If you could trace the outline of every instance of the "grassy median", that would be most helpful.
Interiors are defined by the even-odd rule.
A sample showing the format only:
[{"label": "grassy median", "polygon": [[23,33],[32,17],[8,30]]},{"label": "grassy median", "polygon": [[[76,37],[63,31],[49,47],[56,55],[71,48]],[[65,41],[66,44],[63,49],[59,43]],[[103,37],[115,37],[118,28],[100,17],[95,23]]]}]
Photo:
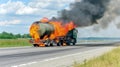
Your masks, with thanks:
[{"label": "grassy median", "polygon": [[73,67],[120,67],[120,46],[119,48],[112,50],[112,51],[105,54],[99,57],[88,61],[84,61],[84,63],[82,64],[75,63]]},{"label": "grassy median", "polygon": [[31,46],[30,42],[29,44],[29,39],[0,39],[0,47],[13,47],[26,46]]}]

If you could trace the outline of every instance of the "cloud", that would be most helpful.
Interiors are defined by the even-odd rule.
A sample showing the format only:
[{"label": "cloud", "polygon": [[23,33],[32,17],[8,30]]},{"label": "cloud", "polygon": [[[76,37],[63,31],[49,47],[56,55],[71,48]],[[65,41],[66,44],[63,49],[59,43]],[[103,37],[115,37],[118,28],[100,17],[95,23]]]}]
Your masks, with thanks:
[{"label": "cloud", "polygon": [[6,26],[13,25],[20,24],[21,21],[19,20],[8,20],[10,21],[7,20],[5,21],[0,21],[0,26]]},{"label": "cloud", "polygon": [[32,14],[36,11],[38,10],[36,8],[32,8],[24,4],[23,2],[19,1],[14,2],[8,1],[8,2],[4,4],[0,4],[0,14],[19,14],[17,15],[26,14]]},{"label": "cloud", "polygon": [[[22,0],[20,1],[21,0],[17,1],[12,1],[10,0],[6,3],[0,4],[0,14],[10,14],[23,15],[27,15],[25,14],[29,15],[30,14],[39,15],[44,14],[40,11],[44,11],[48,10],[48,12],[52,12],[52,13],[56,11],[57,13],[57,11],[65,8],[67,3],[68,5],[69,3],[74,1],[72,0],[68,1],[70,0],[64,0],[58,1],[60,0],[43,0],[45,1],[41,0],[33,0],[29,2],[27,3],[29,4],[25,4]],[[47,15],[48,14],[49,16],[49,13],[44,13]]]},{"label": "cloud", "polygon": [[6,14],[7,12],[5,9],[1,8],[0,9],[0,14]]},{"label": "cloud", "polygon": [[16,11],[16,14],[22,15],[25,14],[32,14],[36,12],[37,11],[39,10],[36,8],[27,7],[24,7],[20,8],[20,9]]},{"label": "cloud", "polygon": [[1,4],[0,5],[0,14],[4,14],[15,13],[16,11],[17,10],[25,6],[22,2],[19,1],[15,2],[8,1],[7,3]]}]

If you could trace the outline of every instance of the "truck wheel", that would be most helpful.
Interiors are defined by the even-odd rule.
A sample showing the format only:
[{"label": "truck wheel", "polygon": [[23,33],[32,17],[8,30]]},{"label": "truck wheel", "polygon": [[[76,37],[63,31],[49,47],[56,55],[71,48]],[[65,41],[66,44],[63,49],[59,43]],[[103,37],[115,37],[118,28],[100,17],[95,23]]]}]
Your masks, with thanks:
[{"label": "truck wheel", "polygon": [[45,45],[45,47],[48,47],[48,45]]},{"label": "truck wheel", "polygon": [[36,44],[33,44],[34,47],[36,47]]},{"label": "truck wheel", "polygon": [[73,43],[74,46],[76,43]]},{"label": "truck wheel", "polygon": [[76,39],[74,37],[73,42],[72,44],[75,45],[76,43]]},{"label": "truck wheel", "polygon": [[59,41],[57,44],[57,46],[60,46],[61,45]]},{"label": "truck wheel", "polygon": [[33,44],[34,47],[39,47],[39,45],[37,44]]},{"label": "truck wheel", "polygon": [[70,46],[70,43],[65,43],[69,46]]},{"label": "truck wheel", "polygon": [[52,42],[51,44],[50,42],[50,46],[53,46]]}]

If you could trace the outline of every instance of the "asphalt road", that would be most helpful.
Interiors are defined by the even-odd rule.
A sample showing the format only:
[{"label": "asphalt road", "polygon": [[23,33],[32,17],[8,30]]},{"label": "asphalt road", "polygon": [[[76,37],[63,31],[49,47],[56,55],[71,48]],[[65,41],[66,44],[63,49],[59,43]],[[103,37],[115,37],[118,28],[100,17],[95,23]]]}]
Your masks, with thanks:
[{"label": "asphalt road", "polygon": [[58,46],[50,47],[41,47],[37,48],[33,47],[27,47],[11,48],[0,48],[0,67],[15,67],[17,65],[23,64],[36,61],[43,61],[41,60],[52,58],[61,56],[66,55],[77,53],[91,50],[96,49],[98,49],[104,47],[108,47],[115,46],[113,45],[117,43],[105,43],[107,44],[102,43],[100,44],[83,44],[79,45],[81,44],[74,46],[66,46],[56,47]]}]

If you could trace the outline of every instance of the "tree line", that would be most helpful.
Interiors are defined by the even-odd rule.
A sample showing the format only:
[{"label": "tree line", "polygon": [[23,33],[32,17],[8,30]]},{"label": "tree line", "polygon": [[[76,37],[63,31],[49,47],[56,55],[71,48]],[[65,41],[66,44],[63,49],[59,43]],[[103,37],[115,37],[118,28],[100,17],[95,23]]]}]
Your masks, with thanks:
[{"label": "tree line", "polygon": [[0,32],[0,39],[11,39],[24,38],[31,38],[29,34],[15,34],[6,32],[2,32],[1,34]]}]

